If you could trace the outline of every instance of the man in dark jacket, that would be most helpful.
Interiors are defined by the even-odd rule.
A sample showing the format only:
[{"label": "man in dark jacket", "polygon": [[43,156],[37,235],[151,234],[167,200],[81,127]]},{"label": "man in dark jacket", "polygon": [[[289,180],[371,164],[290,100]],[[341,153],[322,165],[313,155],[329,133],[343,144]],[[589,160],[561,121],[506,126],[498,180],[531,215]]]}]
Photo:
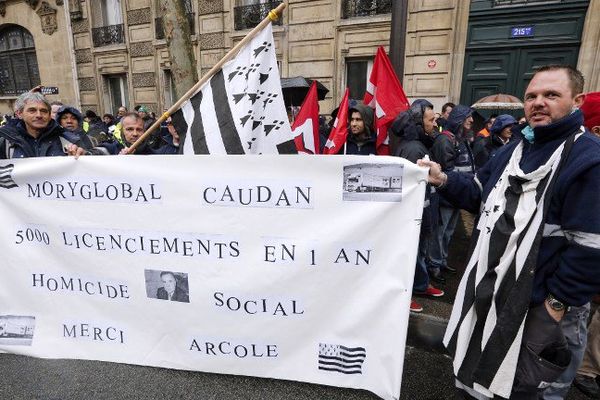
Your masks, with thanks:
[{"label": "man in dark jacket", "polygon": [[109,143],[105,143],[101,145],[107,149],[110,154],[136,154],[140,155],[161,154],[178,154],[179,136],[175,137],[176,133],[172,125],[169,131],[174,136],[171,142],[165,142],[156,149],[149,146],[145,140],[133,153],[129,149],[131,145],[135,143],[145,132],[142,118],[136,113],[128,113],[122,118],[121,122],[125,145],[118,142]]},{"label": "man in dark jacket", "polygon": [[518,123],[511,115],[503,114],[496,117],[491,127],[489,136],[480,138],[473,143],[473,156],[476,169],[481,168],[496,152],[499,149],[510,141],[512,136],[512,128]]},{"label": "man in dark jacket", "polygon": [[20,119],[13,124],[6,125],[0,128],[0,159],[35,157],[58,156],[69,155],[79,156],[87,153],[85,145],[66,134],[63,128],[51,119],[51,106],[42,94],[33,92],[26,92],[17,98],[15,105],[15,110]]},{"label": "man in dark jacket", "polygon": [[527,87],[524,100],[528,126],[523,129],[523,140],[513,141],[504,147],[474,176],[452,171],[444,173],[436,163],[420,161],[420,165],[430,167],[429,182],[438,187],[453,204],[479,214],[473,237],[473,253],[459,289],[444,341],[454,358],[454,369],[464,389],[473,394],[475,390],[488,399],[502,391],[502,398],[538,398],[539,390],[555,380],[571,363],[572,356],[566,343],[562,319],[588,303],[592,296],[600,292],[600,216],[596,209],[600,201],[600,139],[583,128],[583,115],[578,109],[583,100],[583,75],[570,66],[551,65],[538,69]]},{"label": "man in dark jacket", "polygon": [[373,111],[371,108],[359,103],[358,103],[349,109],[349,131],[347,137],[345,154],[364,155],[376,154],[376,132],[373,126]]},{"label": "man in dark jacket", "polygon": [[[414,101],[409,109],[397,117],[390,128],[390,134],[397,136],[400,141],[394,152],[395,156],[402,157],[414,163],[428,155],[432,142],[431,136],[434,132],[435,115],[432,104],[428,101],[423,99],[419,99]],[[430,237],[437,224],[437,195],[431,186],[427,184],[421,227],[418,253],[412,293],[432,297],[440,297],[444,295],[443,291],[436,288],[430,284],[427,266],[427,254]],[[411,311],[420,312],[423,308],[413,300],[411,304]]]},{"label": "man in dark jacket", "polygon": [[[443,132],[435,136],[432,148],[432,160],[440,164],[445,172],[454,170],[474,173],[473,157],[468,139],[468,134],[472,127],[473,120],[471,107],[458,104],[451,110]],[[429,256],[431,262],[429,268],[431,278],[436,282],[445,283],[445,278],[441,272],[456,273],[456,268],[448,265],[447,261],[449,244],[460,215],[459,210],[447,202],[444,198],[440,195],[439,216],[439,221],[431,243]]]}]

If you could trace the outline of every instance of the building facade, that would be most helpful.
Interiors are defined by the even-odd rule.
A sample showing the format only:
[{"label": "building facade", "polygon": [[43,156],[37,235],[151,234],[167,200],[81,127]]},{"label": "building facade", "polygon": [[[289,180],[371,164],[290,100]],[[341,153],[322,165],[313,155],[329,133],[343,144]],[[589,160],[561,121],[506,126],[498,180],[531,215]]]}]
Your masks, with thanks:
[{"label": "building facade", "polygon": [[69,17],[62,0],[41,1],[37,0],[2,0],[0,4],[0,114],[12,113],[14,101],[19,94],[40,84],[59,88],[59,94],[47,96],[52,101],[60,98],[69,103],[79,104],[78,91],[75,85],[75,64],[73,56]]},{"label": "building facade", "polygon": [[[506,92],[520,96],[533,68],[547,62],[567,62],[577,66],[586,75],[586,90],[600,90],[600,55],[597,44],[600,39],[600,0],[409,0],[403,86],[409,98],[429,98],[438,108],[447,101],[471,103],[481,96],[497,92]],[[158,113],[175,102],[170,61],[160,15],[160,0],[5,0],[0,0],[0,88],[9,73],[2,71],[2,31],[20,27],[30,33],[35,45],[23,49],[25,59],[35,53],[40,79],[33,72],[28,82],[60,87],[60,100],[102,113],[114,113],[120,105],[133,106],[143,104]],[[303,76],[321,81],[330,91],[320,104],[322,113],[328,113],[337,106],[346,87],[350,87],[352,98],[362,98],[375,53],[380,45],[389,51],[393,0],[289,0],[282,19],[273,27],[281,77]],[[255,26],[280,1],[258,0],[183,0],[192,34],[191,38],[199,72],[205,73]],[[42,27],[41,8],[56,10],[56,31],[49,35]],[[1,93],[0,106],[7,110],[18,89]],[[12,86],[26,86],[24,81]]]}]

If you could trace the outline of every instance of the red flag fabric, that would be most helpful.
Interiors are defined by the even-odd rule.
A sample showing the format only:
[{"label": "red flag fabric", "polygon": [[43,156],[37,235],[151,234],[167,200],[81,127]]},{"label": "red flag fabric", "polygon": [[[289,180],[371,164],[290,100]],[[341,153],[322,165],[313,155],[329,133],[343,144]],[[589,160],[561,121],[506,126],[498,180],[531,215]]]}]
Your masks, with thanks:
[{"label": "red flag fabric", "polygon": [[363,100],[364,104],[369,106],[374,109],[375,119],[375,125],[377,132],[376,150],[378,155],[390,155],[387,132],[389,127],[398,114],[409,108],[409,103],[401,85],[388,57],[383,47],[379,47],[374,61],[373,68],[367,86],[367,90]]},{"label": "red flag fabric", "polygon": [[333,128],[325,145],[323,152],[323,154],[337,154],[346,142],[346,139],[348,131],[348,114],[349,92],[348,87],[340,104],[335,122]]},{"label": "red flag fabric", "polygon": [[319,111],[317,91],[316,81],[313,81],[309,90],[302,104],[299,112],[291,128],[295,138],[294,140],[299,153],[310,154],[320,154],[319,125]]}]

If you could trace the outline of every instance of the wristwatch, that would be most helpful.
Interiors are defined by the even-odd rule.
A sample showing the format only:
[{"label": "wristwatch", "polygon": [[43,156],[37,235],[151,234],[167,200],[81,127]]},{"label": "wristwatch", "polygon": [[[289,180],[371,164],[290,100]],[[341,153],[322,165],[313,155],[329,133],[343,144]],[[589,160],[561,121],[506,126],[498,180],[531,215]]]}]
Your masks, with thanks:
[{"label": "wristwatch", "polygon": [[566,308],[565,304],[555,298],[552,294],[548,294],[546,301],[550,307],[551,308],[555,311],[564,311]]}]

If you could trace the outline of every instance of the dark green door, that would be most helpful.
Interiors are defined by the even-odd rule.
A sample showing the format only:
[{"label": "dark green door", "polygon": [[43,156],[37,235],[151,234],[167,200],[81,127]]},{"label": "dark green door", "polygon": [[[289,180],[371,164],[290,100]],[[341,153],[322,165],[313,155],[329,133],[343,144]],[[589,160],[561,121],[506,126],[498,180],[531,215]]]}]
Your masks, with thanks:
[{"label": "dark green door", "polygon": [[[507,2],[496,0],[472,0],[470,13],[460,102],[469,106],[479,99],[492,94],[503,93],[513,95],[521,99],[535,69],[541,66],[551,64],[568,64],[576,67],[581,39],[581,35],[589,1],[579,0],[563,0],[559,3],[553,2],[520,2],[516,5],[506,7]],[[515,28],[524,28],[520,31],[528,33],[522,36],[515,34]],[[492,113],[483,111],[484,115]]]}]

